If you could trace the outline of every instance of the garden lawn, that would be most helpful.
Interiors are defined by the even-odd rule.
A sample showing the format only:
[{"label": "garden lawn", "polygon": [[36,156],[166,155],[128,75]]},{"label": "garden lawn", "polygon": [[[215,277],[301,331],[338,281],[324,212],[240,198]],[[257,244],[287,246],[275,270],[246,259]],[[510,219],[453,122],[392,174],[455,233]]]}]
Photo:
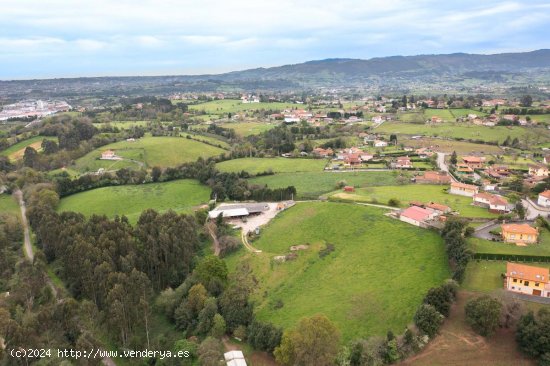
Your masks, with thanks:
[{"label": "garden lawn", "polygon": [[444,185],[419,185],[391,186],[364,188],[357,189],[355,193],[347,193],[339,192],[334,194],[329,198],[341,200],[387,204],[390,199],[399,199],[401,207],[407,207],[410,201],[415,201],[428,202],[433,201],[450,207],[464,217],[489,218],[498,216],[491,213],[486,209],[472,205],[472,198],[456,195],[448,194],[445,190],[449,187]]},{"label": "garden lawn", "polygon": [[[107,145],[94,150],[76,161],[75,169],[81,172],[88,171],[95,171],[100,168],[108,170],[114,170],[126,167],[139,167],[142,165],[148,167],[158,166],[165,167],[176,166],[183,163],[195,161],[200,157],[210,157],[226,152],[222,149],[183,137],[144,137],[133,142],[123,141],[118,142]],[[109,149],[114,150],[116,154],[126,159],[134,160],[134,162],[126,160],[120,161],[99,160],[102,152]]]},{"label": "garden lawn", "polygon": [[[264,251],[260,254],[246,252],[240,259],[250,264],[259,283],[255,296],[257,317],[261,320],[271,322],[286,329],[294,327],[302,317],[324,314],[341,330],[344,342],[374,335],[385,335],[388,330],[400,333],[412,320],[415,312],[429,288],[440,285],[450,275],[442,240],[437,233],[408,225],[385,217],[383,209],[346,204],[325,202],[301,203],[279,214],[262,232],[260,238],[251,244]],[[289,253],[289,245],[310,244],[309,249],[298,252],[297,260],[281,263],[273,262],[273,256]],[[333,243],[335,250],[323,258],[319,257],[319,250],[325,247],[326,243]]]},{"label": "garden lawn", "polygon": [[270,170],[273,172],[306,172],[315,171],[322,172],[327,162],[325,159],[312,159],[288,158],[276,157],[278,158],[244,158],[229,160],[216,164],[218,169],[223,172],[238,172],[245,171],[251,174],[255,174],[265,172]]},{"label": "garden lawn", "polygon": [[180,213],[191,213],[193,208],[199,204],[208,202],[210,195],[210,189],[194,180],[179,180],[163,183],[155,183],[140,185],[128,185],[99,188],[75,194],[62,199],[58,208],[58,212],[67,211],[73,211],[80,212],[87,216],[94,214],[103,214],[111,218],[117,215],[126,215],[131,223],[136,223],[143,210],[151,208],[161,212],[171,209]]},{"label": "garden lawn", "polygon": [[386,171],[382,172],[371,171],[369,172],[347,172],[343,173],[337,172],[311,172],[289,173],[282,173],[266,176],[262,176],[249,179],[249,182],[253,184],[265,184],[270,188],[284,188],[288,186],[294,186],[297,190],[297,198],[316,198],[321,195],[336,190],[336,184],[341,181],[345,181],[345,185],[350,185],[356,187],[362,187],[392,185],[396,185],[398,176],[397,171],[389,172]]},{"label": "garden lawn", "polygon": [[532,255],[550,256],[550,233],[545,229],[540,229],[541,234],[540,235],[539,243],[525,246],[518,246],[512,243],[496,242],[491,241],[478,238],[467,238],[469,247],[473,252],[478,253],[503,254]]}]

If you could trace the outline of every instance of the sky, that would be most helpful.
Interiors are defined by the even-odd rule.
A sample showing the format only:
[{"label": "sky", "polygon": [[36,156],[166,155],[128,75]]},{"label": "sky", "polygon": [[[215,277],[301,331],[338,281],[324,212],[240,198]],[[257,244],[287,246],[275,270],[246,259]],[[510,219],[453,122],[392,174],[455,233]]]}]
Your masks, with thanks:
[{"label": "sky", "polygon": [[258,67],[268,67],[328,58],[368,58],[398,55],[439,54],[459,52],[490,54],[495,53],[528,51],[550,47],[550,1],[529,0],[525,1],[463,0],[457,1],[405,0],[300,0],[255,1],[243,0],[116,0],[0,0],[0,80],[92,76],[169,75],[220,73]]}]

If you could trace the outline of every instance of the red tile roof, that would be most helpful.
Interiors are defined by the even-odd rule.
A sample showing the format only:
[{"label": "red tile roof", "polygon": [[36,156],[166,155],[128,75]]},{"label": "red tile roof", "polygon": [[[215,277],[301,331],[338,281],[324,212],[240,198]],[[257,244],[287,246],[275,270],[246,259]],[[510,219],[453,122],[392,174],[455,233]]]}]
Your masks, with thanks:
[{"label": "red tile roof", "polygon": [[403,216],[411,219],[417,221],[423,221],[429,218],[432,213],[431,211],[422,208],[417,206],[412,206],[402,211],[401,216]]},{"label": "red tile roof", "polygon": [[507,268],[506,275],[510,277],[533,281],[537,282],[548,283],[549,281],[549,269],[545,268],[537,267],[514,263],[507,262]]}]

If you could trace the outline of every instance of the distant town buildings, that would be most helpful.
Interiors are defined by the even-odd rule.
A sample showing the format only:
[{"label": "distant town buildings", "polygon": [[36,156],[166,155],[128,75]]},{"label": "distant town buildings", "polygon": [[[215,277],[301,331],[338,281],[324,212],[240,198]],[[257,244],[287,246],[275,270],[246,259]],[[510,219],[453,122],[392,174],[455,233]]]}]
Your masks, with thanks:
[{"label": "distant town buildings", "polygon": [[29,100],[3,106],[3,108],[0,112],[0,121],[4,121],[17,118],[43,117],[60,112],[68,111],[72,108],[67,102],[56,100]]}]

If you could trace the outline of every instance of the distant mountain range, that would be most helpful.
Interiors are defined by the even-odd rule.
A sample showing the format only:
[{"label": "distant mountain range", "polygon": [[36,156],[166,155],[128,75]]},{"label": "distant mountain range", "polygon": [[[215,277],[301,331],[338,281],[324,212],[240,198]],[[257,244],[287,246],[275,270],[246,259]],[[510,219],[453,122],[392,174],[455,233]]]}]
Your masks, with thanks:
[{"label": "distant mountain range", "polygon": [[254,92],[259,90],[276,91],[327,88],[354,88],[370,91],[417,91],[421,90],[444,91],[474,91],[483,92],[485,89],[523,87],[548,84],[550,80],[550,49],[543,49],[530,52],[486,55],[460,53],[440,55],[397,56],[374,58],[366,60],[356,59],[328,59],[268,68],[259,68],[214,75],[141,77],[114,77],[11,81],[0,81],[0,97],[31,96],[38,94],[47,94],[52,96],[161,94],[174,92],[197,91],[222,91],[233,90]]}]

